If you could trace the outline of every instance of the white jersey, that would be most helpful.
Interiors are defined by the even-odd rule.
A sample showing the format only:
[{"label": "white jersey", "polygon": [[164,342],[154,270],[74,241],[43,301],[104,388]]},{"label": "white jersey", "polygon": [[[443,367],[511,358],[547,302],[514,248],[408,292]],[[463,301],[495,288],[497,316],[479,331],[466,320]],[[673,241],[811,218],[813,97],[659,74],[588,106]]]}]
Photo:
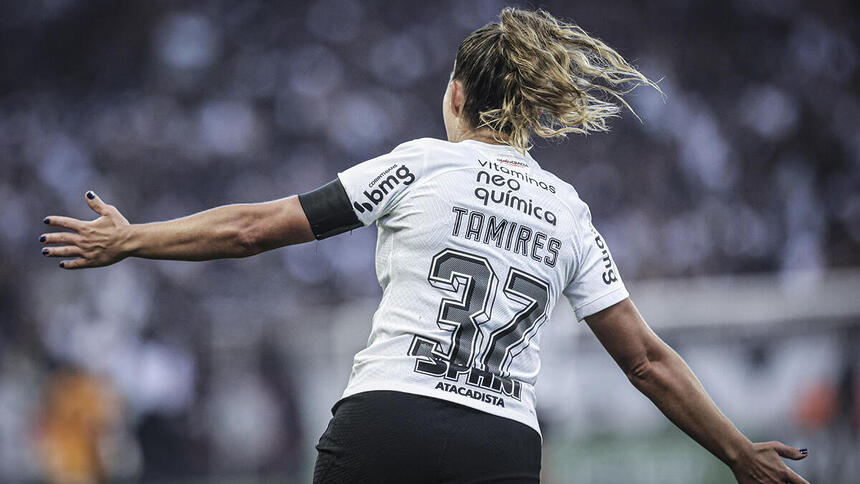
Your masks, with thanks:
[{"label": "white jersey", "polygon": [[367,347],[357,354],[344,397],[365,391],[393,390],[443,399],[527,424],[538,431],[534,387],[540,367],[539,354],[541,330],[550,317],[560,294],[566,296],[580,320],[629,297],[602,236],[592,227],[590,211],[571,185],[542,169],[532,157],[508,146],[487,144],[472,140],[454,143],[432,139],[419,139],[399,145],[392,152],[357,165],[338,175],[358,219],[365,225],[377,222],[376,272],[384,294],[374,317]]}]

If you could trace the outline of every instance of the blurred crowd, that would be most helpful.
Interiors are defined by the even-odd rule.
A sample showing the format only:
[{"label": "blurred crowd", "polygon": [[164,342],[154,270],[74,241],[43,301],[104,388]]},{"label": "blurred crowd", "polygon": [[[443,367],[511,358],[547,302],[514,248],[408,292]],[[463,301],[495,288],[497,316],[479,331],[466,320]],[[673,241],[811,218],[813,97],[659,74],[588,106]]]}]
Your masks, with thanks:
[{"label": "blurred crowd", "polygon": [[[0,3],[0,364],[0,481],[94,482],[103,477],[158,480],[215,475],[304,475],[317,434],[307,428],[302,394],[315,392],[301,354],[336,352],[329,315],[341,305],[379,295],[373,264],[375,228],[360,229],[326,241],[277,251],[246,260],[193,263],[130,261],[102,270],[65,274],[38,253],[42,218],[52,213],[92,219],[82,196],[91,188],[135,222],[170,219],[226,203],[265,201],[311,190],[334,178],[335,173],[417,137],[444,137],[440,103],[459,43],[470,31],[496,18],[505,1],[435,2],[324,0],[297,2],[37,0]],[[689,0],[574,2],[552,0],[537,4],[606,40],[659,85],[665,94],[641,88],[629,100],[642,122],[626,111],[609,133],[574,137],[563,143],[537,141],[532,155],[545,167],[576,186],[610,245],[626,280],[766,273],[790,276],[860,266],[860,49],[857,4],[846,0],[778,0],[703,2]],[[360,339],[370,327],[367,321],[355,321]]]}]

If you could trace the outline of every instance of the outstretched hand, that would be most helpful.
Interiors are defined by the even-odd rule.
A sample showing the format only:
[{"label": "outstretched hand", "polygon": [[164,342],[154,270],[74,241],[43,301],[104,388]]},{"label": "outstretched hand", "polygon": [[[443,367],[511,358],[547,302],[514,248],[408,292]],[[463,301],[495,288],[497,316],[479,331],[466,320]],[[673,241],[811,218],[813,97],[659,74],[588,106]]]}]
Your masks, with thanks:
[{"label": "outstretched hand", "polygon": [[40,242],[58,246],[50,247],[43,247],[42,252],[45,257],[75,258],[60,262],[59,267],[66,269],[76,269],[106,266],[118,262],[127,256],[121,248],[125,230],[129,225],[128,220],[113,206],[105,204],[93,191],[87,191],[85,198],[88,206],[100,216],[96,220],[85,221],[63,216],[48,216],[42,221],[48,225],[69,230],[72,232],[61,232],[47,233],[40,236]]},{"label": "outstretched hand", "polygon": [[731,467],[738,484],[781,484],[785,483],[796,484],[810,484],[806,480],[793,471],[782,461],[781,457],[796,460],[804,459],[808,454],[806,450],[790,447],[780,442],[757,443],[753,444],[752,450],[739,458],[737,463]]}]

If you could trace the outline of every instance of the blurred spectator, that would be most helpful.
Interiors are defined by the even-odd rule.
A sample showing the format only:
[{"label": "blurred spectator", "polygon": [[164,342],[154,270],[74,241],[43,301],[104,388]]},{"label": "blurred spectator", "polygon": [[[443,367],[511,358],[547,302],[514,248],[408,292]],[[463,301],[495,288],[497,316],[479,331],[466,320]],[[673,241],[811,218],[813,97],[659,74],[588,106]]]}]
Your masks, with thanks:
[{"label": "blurred spectator", "polygon": [[47,393],[41,413],[38,430],[39,449],[48,481],[59,484],[87,484],[103,482],[108,475],[109,465],[104,458],[117,453],[103,446],[118,441],[112,434],[121,431],[121,408],[117,396],[106,381],[77,370],[61,370],[52,377],[47,386]]}]

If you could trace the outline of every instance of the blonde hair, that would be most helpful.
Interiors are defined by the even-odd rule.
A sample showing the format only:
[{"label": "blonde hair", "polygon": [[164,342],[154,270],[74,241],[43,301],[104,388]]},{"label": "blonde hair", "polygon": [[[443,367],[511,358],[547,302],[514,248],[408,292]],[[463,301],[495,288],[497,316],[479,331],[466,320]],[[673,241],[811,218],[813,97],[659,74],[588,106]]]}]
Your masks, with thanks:
[{"label": "blonde hair", "polygon": [[505,8],[501,13],[499,22],[486,25],[469,35],[461,44],[458,50],[453,78],[463,82],[466,96],[465,115],[475,129],[486,127],[505,135],[507,143],[522,150],[529,150],[532,133],[544,138],[562,137],[569,133],[587,133],[591,131],[609,131],[608,119],[619,115],[622,108],[616,101],[637,115],[623,97],[638,86],[647,85],[660,91],[659,87],[627,62],[620,54],[600,40],[591,36],[578,26],[561,22],[543,10],[533,11]]}]

